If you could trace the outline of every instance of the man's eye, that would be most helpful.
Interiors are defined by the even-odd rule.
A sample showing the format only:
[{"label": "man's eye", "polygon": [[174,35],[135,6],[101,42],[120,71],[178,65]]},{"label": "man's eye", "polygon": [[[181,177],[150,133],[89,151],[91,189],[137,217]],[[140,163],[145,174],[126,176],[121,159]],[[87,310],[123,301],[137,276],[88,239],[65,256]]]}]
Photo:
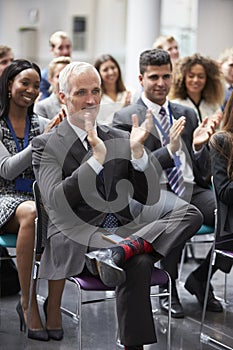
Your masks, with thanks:
[{"label": "man's eye", "polygon": [[77,93],[78,96],[84,96],[86,92],[84,91],[86,90],[79,90]]},{"label": "man's eye", "polygon": [[167,74],[163,76],[163,79],[166,80],[170,79],[171,75],[169,74]]},{"label": "man's eye", "polygon": [[93,94],[95,95],[99,95],[100,94],[100,90],[99,89],[95,89],[94,91],[93,89]]}]

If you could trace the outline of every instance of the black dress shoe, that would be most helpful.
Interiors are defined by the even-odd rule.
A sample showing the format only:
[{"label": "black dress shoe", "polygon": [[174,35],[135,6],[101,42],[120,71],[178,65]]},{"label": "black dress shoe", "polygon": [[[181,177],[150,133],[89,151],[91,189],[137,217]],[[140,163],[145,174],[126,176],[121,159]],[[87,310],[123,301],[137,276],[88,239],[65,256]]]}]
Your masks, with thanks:
[{"label": "black dress shoe", "polygon": [[[203,307],[205,294],[206,284],[205,282],[200,281],[196,279],[193,273],[191,273],[187,279],[184,286],[193,296],[194,294],[202,307]],[[212,285],[210,284],[207,302],[207,309],[208,311],[217,312],[223,312],[223,308],[220,302],[215,298]]]},{"label": "black dress shoe", "polygon": [[[172,287],[171,306],[171,316],[174,318],[184,318],[184,313],[183,308],[180,302],[176,288],[175,281],[173,281],[172,283]],[[169,309],[169,297],[167,296],[162,296],[159,298],[160,306],[161,310],[166,313],[168,313]],[[159,292],[162,293],[166,292],[167,291],[167,287],[165,286],[163,287],[159,287]]]},{"label": "black dress shoe", "polygon": [[112,254],[112,249],[101,249],[85,254],[86,265],[89,271],[95,276],[97,271],[103,283],[107,286],[111,287],[115,287],[125,282],[126,278],[126,275],[124,270],[116,265],[113,259]]}]

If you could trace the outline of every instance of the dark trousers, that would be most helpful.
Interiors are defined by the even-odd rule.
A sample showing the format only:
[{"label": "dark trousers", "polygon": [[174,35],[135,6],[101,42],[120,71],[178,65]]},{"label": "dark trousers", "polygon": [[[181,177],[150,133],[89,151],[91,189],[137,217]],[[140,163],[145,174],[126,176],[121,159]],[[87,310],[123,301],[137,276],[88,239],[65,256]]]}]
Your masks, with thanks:
[{"label": "dark trousers", "polygon": [[[128,260],[124,265],[124,269],[126,272],[126,281],[116,289],[117,314],[121,341],[123,345],[130,346],[149,344],[156,342],[156,338],[150,298],[150,290],[151,274],[154,263],[180,243],[184,244],[195,232],[200,226],[202,222],[202,214],[193,206],[188,204],[177,197],[166,191],[162,191],[160,200],[156,205],[149,207],[142,206],[141,215],[139,210],[134,226],[136,230],[144,222],[150,223],[144,227],[133,233],[142,237],[153,245],[154,249],[153,254],[143,254],[137,255]],[[110,247],[112,244],[102,238],[103,232],[95,232],[92,237],[89,243],[89,249],[94,250],[101,247]],[[170,198],[174,198],[174,203]],[[127,226],[125,236],[127,236]],[[119,228],[119,233],[123,232]]]},{"label": "dark trousers", "polygon": [[[160,256],[154,253],[152,254],[142,254],[134,256],[124,264],[124,268],[127,277],[125,282],[116,288],[116,305],[119,331],[121,343],[127,346],[141,345],[154,343],[157,341],[150,298],[150,289],[151,275],[155,262],[159,260]],[[102,238],[103,232],[95,232],[89,242],[90,250],[96,250],[95,246],[105,248],[112,246],[113,244]]]},{"label": "dark trousers", "polygon": [[[192,194],[191,199],[191,203],[199,209],[203,216],[203,223],[207,225],[214,226],[215,219],[214,216],[215,204],[213,191],[210,189],[205,189],[198,186],[194,185]],[[180,257],[184,244],[182,243],[177,247],[170,252],[165,258],[161,260],[161,267],[165,269],[170,275],[173,280],[176,280],[178,276],[178,265]],[[210,250],[209,252],[204,260],[198,268],[194,272],[195,277],[199,280],[205,282],[207,278],[210,260]],[[212,270],[212,275],[219,269],[225,272],[229,272],[232,266],[232,262],[228,259],[223,257],[218,257]]]},{"label": "dark trousers", "polygon": [[132,346],[153,343],[157,341],[151,304],[150,295],[150,284],[153,267],[156,260],[153,255],[147,254],[143,254],[135,256],[127,261],[124,267],[127,277],[126,282],[116,288],[116,301],[117,313],[120,337],[122,344],[128,346]]}]

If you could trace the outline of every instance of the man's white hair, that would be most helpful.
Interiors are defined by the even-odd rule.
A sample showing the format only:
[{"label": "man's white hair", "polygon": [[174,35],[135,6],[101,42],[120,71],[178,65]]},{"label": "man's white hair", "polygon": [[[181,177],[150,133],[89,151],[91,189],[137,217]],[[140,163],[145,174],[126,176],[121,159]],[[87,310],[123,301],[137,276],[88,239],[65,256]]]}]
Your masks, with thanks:
[{"label": "man's white hair", "polygon": [[96,75],[98,79],[100,84],[101,84],[101,79],[99,74],[97,70],[92,64],[85,62],[74,61],[69,64],[63,68],[59,75],[59,88],[63,93],[67,95],[69,92],[69,78],[70,78],[72,74],[79,75],[88,71],[93,71]]}]

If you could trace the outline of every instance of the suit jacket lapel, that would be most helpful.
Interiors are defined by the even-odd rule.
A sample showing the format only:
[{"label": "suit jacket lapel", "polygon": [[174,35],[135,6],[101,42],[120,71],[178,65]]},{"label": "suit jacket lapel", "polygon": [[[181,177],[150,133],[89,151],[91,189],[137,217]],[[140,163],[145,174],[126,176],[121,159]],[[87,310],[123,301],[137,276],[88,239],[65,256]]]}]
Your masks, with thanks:
[{"label": "suit jacket lapel", "polygon": [[[150,149],[158,148],[161,147],[161,143],[159,134],[156,125],[155,127],[155,123],[153,123],[153,126],[151,130],[150,134],[146,140],[144,145]],[[146,109],[148,109],[148,107],[146,106],[141,98],[138,99],[137,103],[142,106]],[[155,115],[154,117],[156,117]]]},{"label": "suit jacket lapel", "polygon": [[[112,180],[114,175],[115,169],[115,163],[116,155],[116,151],[115,147],[110,147],[112,143],[112,139],[110,136],[110,129],[106,127],[102,127],[98,126],[97,130],[98,134],[103,141],[104,141],[108,151],[106,160],[106,164],[104,164],[103,175],[104,181],[105,195],[107,199],[108,197],[111,192],[111,188],[113,184]],[[108,155],[111,154],[111,158],[108,162]],[[109,142],[106,141],[110,140],[109,141]]]},{"label": "suit jacket lapel", "polygon": [[81,164],[85,156],[87,156],[88,152],[83,145],[83,144],[75,132],[66,120],[64,120],[64,122],[58,126],[58,135],[60,138],[61,143],[64,145],[65,149],[69,149],[70,150],[69,155],[73,157],[79,164]]}]

